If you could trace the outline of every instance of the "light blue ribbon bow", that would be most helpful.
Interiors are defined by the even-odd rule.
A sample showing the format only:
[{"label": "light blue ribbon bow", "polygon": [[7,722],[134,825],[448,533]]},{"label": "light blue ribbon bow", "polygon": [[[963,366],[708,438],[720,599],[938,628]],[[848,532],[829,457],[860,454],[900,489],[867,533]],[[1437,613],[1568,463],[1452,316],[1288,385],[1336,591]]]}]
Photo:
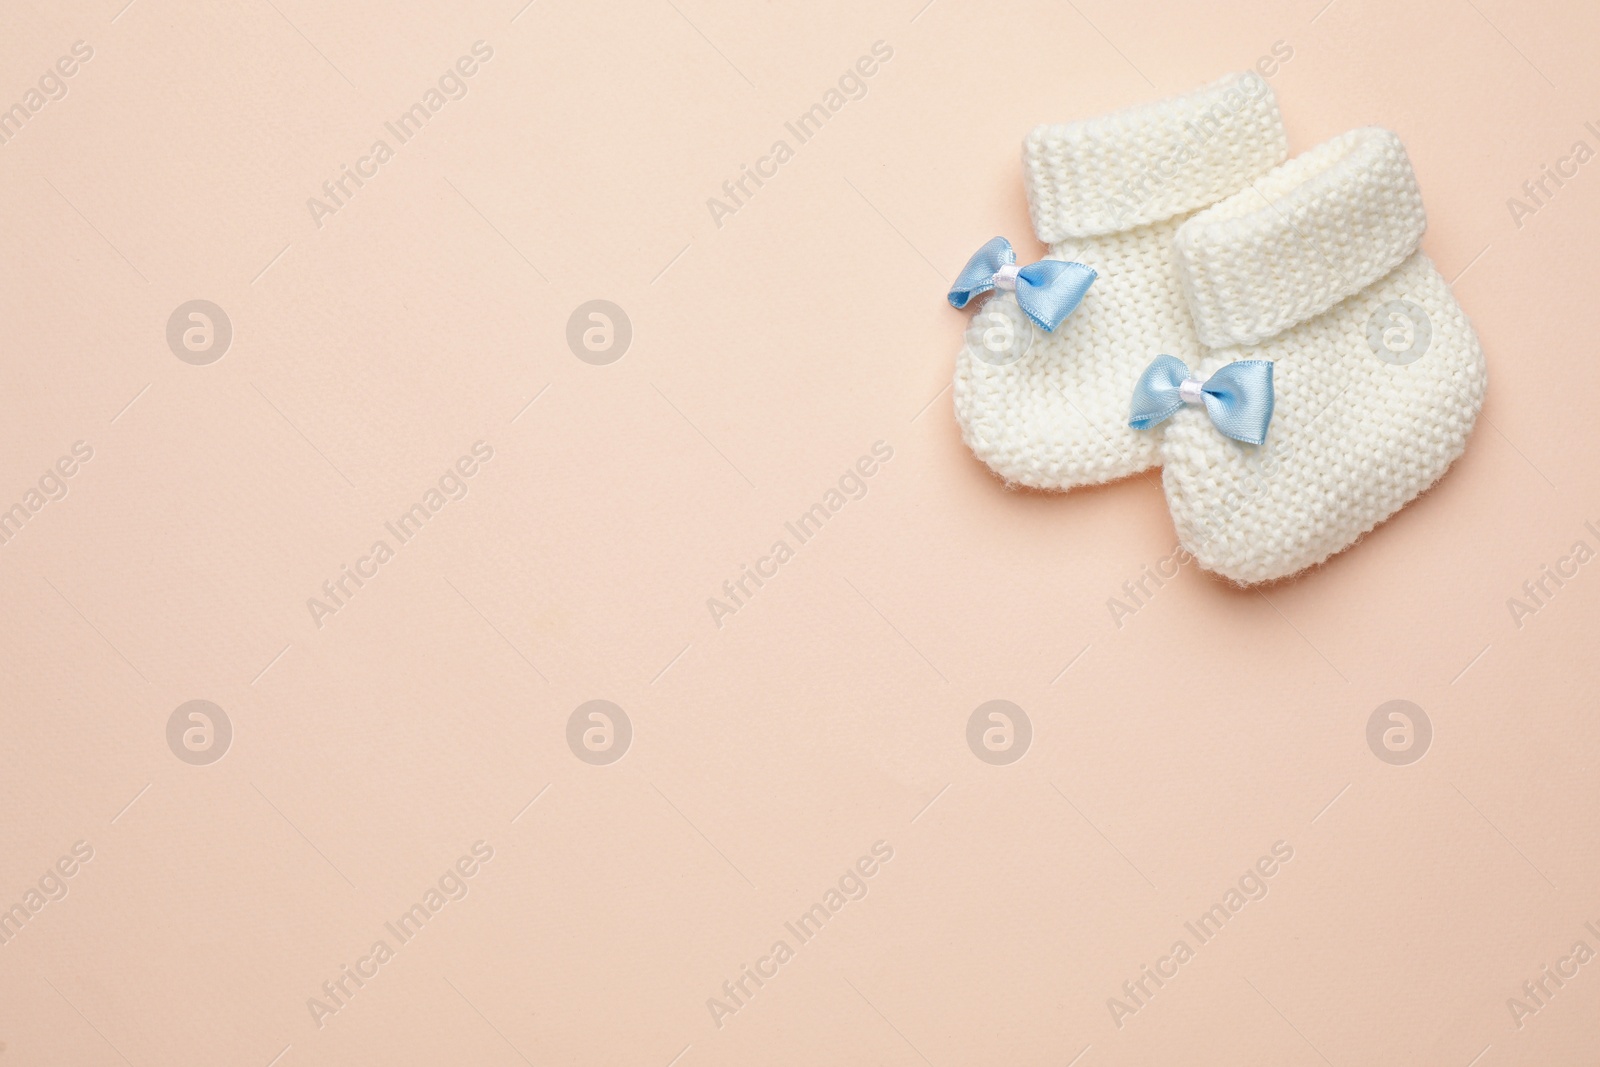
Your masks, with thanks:
[{"label": "light blue ribbon bow", "polygon": [[1081,263],[1059,260],[1043,260],[1021,268],[1016,267],[1016,255],[1009,241],[1003,237],[996,237],[987,242],[970,258],[950,290],[947,300],[959,310],[974,298],[993,289],[1014,290],[1020,308],[1042,331],[1051,332],[1078,306],[1097,276],[1095,271]]},{"label": "light blue ribbon bow", "polygon": [[1264,443],[1274,407],[1273,362],[1269,360],[1244,360],[1226,364],[1204,381],[1192,378],[1186,365],[1176,357],[1164,354],[1156,357],[1140,377],[1132,396],[1130,426],[1141,431],[1163,422],[1186,404],[1203,404],[1217,430],[1230,438],[1257,446]]}]

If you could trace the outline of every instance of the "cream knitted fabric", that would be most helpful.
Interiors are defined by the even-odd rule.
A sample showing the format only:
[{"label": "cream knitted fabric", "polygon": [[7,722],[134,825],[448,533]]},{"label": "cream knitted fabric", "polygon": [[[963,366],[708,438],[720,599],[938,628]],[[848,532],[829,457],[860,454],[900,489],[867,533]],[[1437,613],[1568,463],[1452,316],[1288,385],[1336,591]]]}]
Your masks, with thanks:
[{"label": "cream knitted fabric", "polygon": [[1173,235],[1188,215],[1242,189],[1287,157],[1286,139],[1272,89],[1254,72],[1232,76],[1185,95],[1079,123],[1039,126],[1024,140],[1024,181],[1036,236],[1050,247],[1049,258],[1082,261],[1100,274],[1080,306],[1052,333],[1041,332],[1017,312],[1015,294],[997,291],[978,309],[957,362],[953,397],[964,440],[974,453],[1007,482],[1048,489],[1107,482],[1157,464],[1160,435],[1127,428],[1127,398],[1151,354],[1164,351],[1189,359],[1200,352],[1173,266]]},{"label": "cream knitted fabric", "polygon": [[1273,580],[1315,565],[1348,546],[1433,484],[1463,450],[1483,400],[1487,374],[1478,340],[1445,281],[1417,247],[1426,222],[1422,202],[1405,149],[1394,133],[1371,127],[1340,136],[1282,166],[1248,189],[1191,218],[1176,234],[1176,263],[1200,339],[1210,350],[1190,371],[1200,378],[1237,359],[1273,359],[1275,408],[1264,446],[1243,445],[1216,432],[1202,408],[1186,407],[1172,416],[1161,442],[1164,487],[1181,544],[1205,567],[1243,584]]}]

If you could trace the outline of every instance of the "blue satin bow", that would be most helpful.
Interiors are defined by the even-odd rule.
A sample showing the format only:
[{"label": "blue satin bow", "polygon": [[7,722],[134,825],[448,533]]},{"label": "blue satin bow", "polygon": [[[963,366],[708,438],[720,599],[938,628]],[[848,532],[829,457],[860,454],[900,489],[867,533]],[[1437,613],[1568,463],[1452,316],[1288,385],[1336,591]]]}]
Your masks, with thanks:
[{"label": "blue satin bow", "polygon": [[1226,436],[1245,443],[1260,445],[1264,443],[1274,407],[1273,362],[1269,360],[1243,360],[1224,365],[1203,382],[1191,377],[1185,364],[1174,356],[1164,354],[1157,357],[1141,375],[1132,396],[1130,426],[1135,429],[1147,429],[1167,419],[1186,404],[1203,404],[1216,429]]},{"label": "blue satin bow", "polygon": [[970,300],[988,291],[998,288],[1015,290],[1019,307],[1039,328],[1047,332],[1053,331],[1080,303],[1098,274],[1081,263],[1059,260],[1043,260],[1019,269],[1016,265],[1016,255],[1009,241],[1003,237],[996,237],[984,244],[968,261],[948,293],[948,301],[957,309],[964,308]]}]

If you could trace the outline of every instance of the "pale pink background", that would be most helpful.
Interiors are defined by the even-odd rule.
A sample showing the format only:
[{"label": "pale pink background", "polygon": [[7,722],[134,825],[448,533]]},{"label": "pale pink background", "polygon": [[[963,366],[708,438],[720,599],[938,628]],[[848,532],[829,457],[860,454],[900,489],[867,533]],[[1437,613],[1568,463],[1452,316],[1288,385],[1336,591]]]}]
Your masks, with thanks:
[{"label": "pale pink background", "polygon": [[[706,0],[332,4],[301,0],[9,4],[0,44],[0,104],[15,102],[79,39],[95,54],[0,153],[4,365],[0,380],[0,506],[10,507],[79,439],[95,454],[0,553],[3,774],[0,906],[10,907],[78,840],[95,854],[0,952],[0,1064],[933,1064],[1569,1064],[1600,1053],[1600,961],[1588,964],[1518,1030],[1505,1002],[1600,922],[1600,725],[1593,716],[1600,570],[1589,566],[1518,629],[1506,602],[1600,520],[1596,161],[1518,228],[1505,202],[1600,122],[1599,10],[1577,0],[1276,0],[739,4]],[[964,322],[943,293],[969,252],[998,232],[1034,259],[1017,163],[1025,131],[1184,91],[1266,57],[1282,41],[1294,55],[1271,75],[1296,151],[1362,123],[1392,126],[1409,144],[1431,215],[1426,246],[1481,332],[1493,383],[1469,451],[1436,490],[1321,570],[1258,595],[1187,570],[1118,629],[1105,603],[1174,545],[1156,475],[1066,496],[1007,491],[963,449],[946,391]],[[343,610],[314,627],[305,603],[480,439],[495,457]],[[1106,1003],[1280,839],[1295,857],[1143,1010],[1115,1026]],[[705,604],[880,439],[894,459],[735,616],[715,627]],[[479,39],[494,58],[320,230],[305,204]],[[879,39],[895,53],[835,118],[719,229],[705,205]],[[879,839],[895,857],[735,1015],[714,1026],[706,1004]],[[479,839],[495,856],[320,1029],[306,1004]],[[635,737],[619,763],[590,767],[566,747],[567,716],[596,697],[625,708]],[[1435,737],[1420,763],[1390,767],[1367,749],[1367,717],[1391,698],[1425,708]],[[1024,708],[1035,735],[1020,763],[988,766],[966,747],[967,716],[996,697]],[[225,308],[235,337],[220,362],[189,366],[166,347],[167,316],[195,297]],[[635,334],[620,362],[592,367],[567,349],[567,317],[593,297],[622,305]],[[235,732],[221,761],[192,767],[167,748],[167,718],[192,698],[222,706]]]}]

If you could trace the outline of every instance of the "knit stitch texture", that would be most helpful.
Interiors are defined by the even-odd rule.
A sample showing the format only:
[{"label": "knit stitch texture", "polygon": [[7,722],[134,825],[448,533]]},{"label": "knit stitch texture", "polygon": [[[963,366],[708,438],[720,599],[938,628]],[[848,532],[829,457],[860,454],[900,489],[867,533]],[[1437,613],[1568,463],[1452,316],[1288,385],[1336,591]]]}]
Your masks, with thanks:
[{"label": "knit stitch texture", "polygon": [[1190,213],[1240,190],[1284,160],[1288,146],[1274,95],[1264,80],[1251,72],[1228,77],[1195,92],[1088,121],[1036,127],[1023,143],[1023,174],[1036,235],[1050,246],[1049,257],[1084,262],[1100,274],[1080,306],[1053,333],[1025,330],[1026,354],[1012,362],[998,362],[984,344],[997,312],[1014,307],[1015,295],[996,292],[974,318],[957,361],[953,399],[964,439],[975,455],[1009,483],[1056,490],[1116,480],[1158,464],[1160,432],[1136,432],[1127,427],[1127,398],[1150,357],[1164,351],[1190,362],[1201,354],[1174,260],[1174,237]]},{"label": "knit stitch texture", "polygon": [[1185,408],[1171,419],[1161,443],[1165,491],[1181,544],[1206,568],[1246,585],[1281,578],[1322,562],[1347,547],[1435,483],[1462,452],[1484,398],[1487,374],[1479,341],[1447,284],[1417,245],[1426,222],[1412,169],[1396,135],[1371,127],[1345,134],[1290,162],[1245,191],[1189,219],[1175,237],[1176,263],[1202,339],[1211,346],[1196,371],[1199,378],[1236,359],[1273,359],[1276,407],[1265,445],[1247,446],[1219,435],[1199,409]]}]

